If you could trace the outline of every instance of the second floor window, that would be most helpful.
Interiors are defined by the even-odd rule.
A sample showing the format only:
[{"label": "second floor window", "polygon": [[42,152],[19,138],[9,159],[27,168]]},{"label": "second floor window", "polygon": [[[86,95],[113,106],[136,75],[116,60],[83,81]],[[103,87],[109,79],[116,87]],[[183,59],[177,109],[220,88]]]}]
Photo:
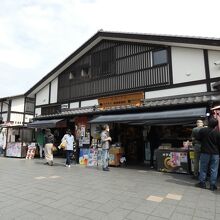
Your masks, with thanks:
[{"label": "second floor window", "polygon": [[167,54],[167,50],[164,49],[164,50],[153,51],[152,54],[152,66],[154,66],[167,63],[168,61]]}]

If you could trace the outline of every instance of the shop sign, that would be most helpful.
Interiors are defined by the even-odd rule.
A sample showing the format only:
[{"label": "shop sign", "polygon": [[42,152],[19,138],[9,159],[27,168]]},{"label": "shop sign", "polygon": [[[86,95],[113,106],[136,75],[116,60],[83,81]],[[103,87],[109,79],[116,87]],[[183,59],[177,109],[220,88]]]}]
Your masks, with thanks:
[{"label": "shop sign", "polygon": [[99,98],[98,101],[99,107],[102,109],[104,109],[119,106],[128,106],[126,105],[133,106],[140,106],[142,105],[142,101],[144,98],[144,93],[142,92],[134,92],[136,93],[131,93],[120,95],[119,95],[108,97]]},{"label": "shop sign", "polygon": [[11,142],[13,143],[8,143],[6,150],[6,156],[11,157],[21,157],[21,149],[22,145],[21,147],[21,142]]},{"label": "shop sign", "polygon": [[167,152],[162,150],[158,150],[156,154],[157,158],[157,166],[159,171],[168,172],[185,173],[189,173],[189,165],[188,161],[189,161],[187,150],[186,152]]},{"label": "shop sign", "polygon": [[213,112],[213,116],[217,119],[219,123],[218,124],[218,129],[220,132],[220,106],[217,106],[211,109]]}]

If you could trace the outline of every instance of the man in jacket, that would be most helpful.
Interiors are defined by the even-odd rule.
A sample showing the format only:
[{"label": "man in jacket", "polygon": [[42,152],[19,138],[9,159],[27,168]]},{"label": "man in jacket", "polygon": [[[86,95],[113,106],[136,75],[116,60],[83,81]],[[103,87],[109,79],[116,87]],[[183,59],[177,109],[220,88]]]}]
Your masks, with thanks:
[{"label": "man in jacket", "polygon": [[199,131],[197,139],[200,140],[201,144],[200,166],[199,183],[196,184],[196,186],[202,188],[206,188],[206,181],[208,166],[210,162],[210,190],[214,191],[215,190],[217,189],[217,178],[219,163],[220,142],[220,132],[219,132],[215,129],[218,124],[218,121],[214,118],[210,118],[208,122],[208,127],[203,128]]},{"label": "man in jacket", "polygon": [[199,173],[199,164],[201,148],[201,144],[199,140],[197,140],[198,132],[199,134],[200,129],[204,127],[203,121],[201,120],[197,120],[196,125],[198,126],[192,129],[192,143],[194,151],[194,178],[197,179],[198,179]]}]

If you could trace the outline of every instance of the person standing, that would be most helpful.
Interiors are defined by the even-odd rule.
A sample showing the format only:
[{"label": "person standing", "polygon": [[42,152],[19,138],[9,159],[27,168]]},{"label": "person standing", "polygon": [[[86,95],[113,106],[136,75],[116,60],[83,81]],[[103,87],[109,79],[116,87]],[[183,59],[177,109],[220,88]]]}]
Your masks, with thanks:
[{"label": "person standing", "polygon": [[65,166],[68,167],[70,167],[71,163],[71,159],[70,158],[73,152],[73,149],[74,137],[71,133],[71,130],[69,129],[67,129],[66,133],[64,136],[63,135],[62,142],[66,141],[66,162]]},{"label": "person standing", "polygon": [[39,152],[40,158],[43,158],[43,151],[45,139],[44,136],[44,131],[40,129],[37,134],[37,138],[35,139],[37,139],[37,143],[39,148]]},{"label": "person standing", "polygon": [[103,131],[101,133],[101,138],[102,154],[102,163],[103,171],[109,171],[108,165],[109,155],[110,141],[112,140],[110,136],[109,135],[109,127],[107,124],[103,126]]},{"label": "person standing", "polygon": [[200,157],[201,145],[200,141],[195,137],[197,137],[200,130],[200,129],[204,127],[204,124],[202,120],[197,120],[196,125],[198,126],[194,128],[193,127],[191,136],[192,138],[192,144],[194,151],[194,167],[193,178],[198,179],[199,175],[199,163]]},{"label": "person standing", "polygon": [[4,142],[4,133],[2,132],[3,128],[0,128],[0,158],[3,154],[3,150]]},{"label": "person standing", "polygon": [[215,190],[217,189],[217,178],[219,163],[220,142],[220,133],[215,129],[218,124],[218,120],[213,117],[209,119],[208,123],[208,127],[202,128],[200,130],[198,134],[197,139],[200,140],[201,144],[200,165],[199,183],[197,183],[195,187],[206,188],[206,182],[207,172],[210,162],[210,190],[214,191]]},{"label": "person standing", "polygon": [[54,139],[54,135],[52,134],[50,129],[46,129],[45,134],[45,155],[46,163],[44,164],[47,164],[51,166],[53,166],[53,149]]}]

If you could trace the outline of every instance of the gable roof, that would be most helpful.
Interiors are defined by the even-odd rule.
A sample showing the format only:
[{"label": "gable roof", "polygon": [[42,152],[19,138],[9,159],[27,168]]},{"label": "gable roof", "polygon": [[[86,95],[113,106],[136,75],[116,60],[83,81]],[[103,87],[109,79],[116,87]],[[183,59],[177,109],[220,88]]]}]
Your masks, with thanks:
[{"label": "gable roof", "polygon": [[196,48],[205,49],[220,50],[220,38],[211,38],[193,37],[181,36],[161,35],[149,34],[131,33],[111,32],[107,32],[100,30],[69,56],[62,62],[46,75],[38,82],[34,86],[28,90],[25,94],[30,97],[34,97],[35,94],[44,87],[50,82],[54,79],[64,70],[79,59],[81,57],[88,51],[101,41],[104,40],[109,40],[129,42],[143,43],[156,44],[171,46],[178,46]]},{"label": "gable roof", "polygon": [[26,96],[24,94],[20,94],[20,95],[11,96],[3,97],[0,98],[0,102],[1,102],[4,101],[2,102],[14,99],[23,98]]}]

